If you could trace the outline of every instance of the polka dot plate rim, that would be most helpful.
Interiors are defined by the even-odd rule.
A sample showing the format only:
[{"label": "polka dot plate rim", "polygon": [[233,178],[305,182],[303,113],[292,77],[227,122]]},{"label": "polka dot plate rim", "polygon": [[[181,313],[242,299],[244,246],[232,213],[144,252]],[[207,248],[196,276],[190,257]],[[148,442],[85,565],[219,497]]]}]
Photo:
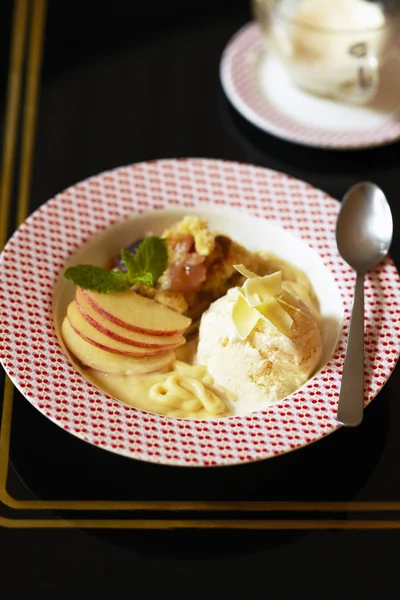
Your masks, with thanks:
[{"label": "polka dot plate rim", "polygon": [[[123,456],[166,465],[197,466],[235,465],[274,457],[308,445],[337,430],[336,411],[355,276],[337,253],[334,230],[340,204],[325,193],[306,183],[279,172],[248,164],[209,159],[167,159],[139,163],[104,172],[68,188],[45,203],[21,225],[7,243],[0,257],[0,359],[6,372],[25,398],[43,414],[66,431],[91,444]],[[56,334],[53,321],[53,296],[55,284],[71,256],[93,236],[132,215],[178,207],[191,209],[205,206],[224,211],[230,208],[242,211],[259,219],[271,220],[291,234],[303,240],[317,253],[334,277],[341,292],[345,315],[342,335],[333,358],[312,380],[286,399],[260,412],[208,421],[174,419],[145,412],[118,402],[85,380],[65,355]],[[400,279],[392,258],[388,257],[366,280],[366,405],[375,397],[392,373],[400,353]],[[20,269],[29,268],[29,275],[23,279],[15,266],[15,256],[20,258]]]}]

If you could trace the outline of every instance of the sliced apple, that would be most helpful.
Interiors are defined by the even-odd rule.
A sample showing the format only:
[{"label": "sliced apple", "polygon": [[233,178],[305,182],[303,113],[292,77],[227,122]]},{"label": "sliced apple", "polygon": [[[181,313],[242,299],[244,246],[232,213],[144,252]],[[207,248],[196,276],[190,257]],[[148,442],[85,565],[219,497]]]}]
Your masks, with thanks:
[{"label": "sliced apple", "polygon": [[153,356],[161,353],[165,353],[165,349],[159,346],[155,348],[145,348],[132,346],[111,338],[95,328],[84,318],[79,310],[77,303],[74,301],[68,305],[67,312],[67,317],[71,325],[75,332],[88,342],[101,348],[107,351],[124,355],[136,357],[142,357]]},{"label": "sliced apple", "polygon": [[111,374],[128,375],[143,374],[153,372],[165,368],[174,360],[175,356],[174,351],[169,351],[155,356],[135,358],[130,356],[112,353],[104,350],[88,342],[84,339],[72,328],[67,317],[65,317],[62,324],[62,336],[67,347],[74,356],[82,363],[87,366],[102,372]]},{"label": "sliced apple", "polygon": [[81,292],[92,308],[111,321],[129,330],[156,336],[166,336],[180,334],[184,332],[190,325],[191,319],[172,310],[158,303],[153,300],[142,296],[130,290],[123,292],[117,292],[104,294],[81,289]]},{"label": "sliced apple", "polygon": [[181,334],[164,336],[160,335],[156,336],[142,333],[125,328],[106,318],[92,307],[86,299],[80,288],[77,288],[75,300],[83,317],[95,328],[111,338],[130,345],[145,348],[154,348],[173,349],[185,344],[185,338]]}]

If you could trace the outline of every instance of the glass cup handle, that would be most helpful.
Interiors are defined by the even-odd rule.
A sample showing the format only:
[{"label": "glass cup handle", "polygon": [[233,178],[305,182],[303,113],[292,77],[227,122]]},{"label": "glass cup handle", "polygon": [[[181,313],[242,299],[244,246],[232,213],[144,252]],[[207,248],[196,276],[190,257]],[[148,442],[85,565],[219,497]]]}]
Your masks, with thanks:
[{"label": "glass cup handle", "polygon": [[356,60],[357,78],[357,82],[350,94],[352,100],[362,103],[372,99],[375,95],[379,86],[379,61],[374,51],[364,42],[352,45],[349,49],[349,54]]}]

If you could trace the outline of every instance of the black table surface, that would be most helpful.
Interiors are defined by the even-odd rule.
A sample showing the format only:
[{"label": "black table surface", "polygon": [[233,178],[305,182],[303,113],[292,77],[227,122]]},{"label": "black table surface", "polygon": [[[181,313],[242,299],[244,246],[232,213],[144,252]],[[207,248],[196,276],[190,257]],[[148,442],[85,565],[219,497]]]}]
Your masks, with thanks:
[{"label": "black table surface", "polygon": [[[400,143],[373,150],[340,153],[296,146],[261,132],[245,121],[230,105],[220,86],[218,70],[222,51],[233,33],[252,18],[247,0],[144,2],[49,1],[29,212],[60,191],[89,176],[122,165],[156,158],[203,157],[241,161],[272,168],[302,179],[340,199],[348,187],[360,180],[369,179],[381,186],[391,203],[395,229],[392,257],[400,265],[400,201]],[[126,593],[138,595],[138,587],[146,586],[151,598],[160,592],[168,597],[182,588],[193,597],[238,591],[250,595],[273,592],[281,599],[306,590],[310,597],[347,597],[356,592],[383,598],[397,597],[398,549],[399,533],[391,530],[352,531],[348,530],[292,531],[186,530],[161,531],[0,528],[0,586],[6,598],[81,598]],[[277,460],[224,470],[186,470],[148,465],[112,455],[77,440],[50,423],[15,391],[11,437],[10,469],[7,489],[13,497],[58,500],[134,499],[201,500],[353,500],[400,501],[399,367],[366,412],[363,424],[358,429],[344,429],[314,445]],[[1,44],[2,99],[5,93],[12,1],[2,5]],[[15,228],[15,213],[11,211],[9,233]]]}]

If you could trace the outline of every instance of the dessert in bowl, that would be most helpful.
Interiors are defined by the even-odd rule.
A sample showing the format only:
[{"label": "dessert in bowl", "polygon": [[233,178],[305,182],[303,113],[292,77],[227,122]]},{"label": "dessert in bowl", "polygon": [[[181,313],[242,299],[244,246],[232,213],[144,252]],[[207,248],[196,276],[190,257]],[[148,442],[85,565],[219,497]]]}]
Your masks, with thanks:
[{"label": "dessert in bowl", "polygon": [[[263,410],[295,392],[329,361],[337,344],[343,320],[342,301],[334,279],[317,254],[303,241],[287,233],[274,223],[233,211],[224,214],[212,208],[159,211],[129,218],[97,235],[79,249],[69,262],[55,289],[54,300],[54,321],[60,341],[75,365],[88,380],[118,400],[142,410],[170,417],[189,419],[219,419]],[[94,281],[103,274],[110,274],[115,280]],[[145,280],[152,268],[151,260],[155,262],[155,277]]]},{"label": "dessert in bowl", "polygon": [[[354,287],[354,274],[337,253],[335,226],[340,204],[322,191],[282,173],[247,164],[204,159],[154,161],[119,168],[94,176],[65,190],[36,210],[11,237],[0,256],[1,307],[0,330],[0,359],[4,369],[23,395],[40,413],[69,434],[102,449],[131,458],[168,465],[201,466],[241,464],[280,455],[316,441],[338,429],[337,407]],[[110,389],[110,375],[107,391],[88,377],[88,369],[65,347],[61,327],[71,301],[83,302],[76,285],[62,276],[67,268],[84,263],[111,270],[122,249],[152,233],[158,240],[163,232],[183,220],[186,215],[206,220],[208,229],[230,238],[246,250],[246,256],[234,257],[235,263],[257,273],[257,266],[248,261],[250,251],[267,253],[271,274],[282,271],[282,283],[290,278],[283,268],[282,261],[305,273],[320,307],[322,354],[313,374],[301,387],[283,399],[252,406],[245,394],[235,399],[225,394],[218,372],[213,374],[216,392],[223,391],[219,399],[237,411],[205,418],[180,417],[152,412],[144,394],[128,395],[128,402]],[[365,285],[366,405],[370,403],[391,375],[399,355],[400,278],[390,256],[373,272],[367,275]],[[174,319],[191,319],[190,327],[181,333],[155,335],[134,330],[135,322],[121,332],[104,305],[102,315],[86,302],[86,313],[107,330],[129,340],[130,353],[141,354],[134,347],[160,350],[164,344],[182,364],[190,364],[199,320],[192,302],[175,306]],[[244,288],[248,279],[231,267],[231,272],[239,280],[219,289],[220,297],[198,307],[203,318],[237,288]],[[165,346],[160,353],[133,358],[145,363],[165,355]],[[115,348],[116,340],[97,339],[97,343]],[[272,264],[273,257],[279,257],[280,264]],[[211,362],[200,369],[212,370]],[[126,315],[117,317],[126,325]],[[201,261],[195,255],[191,264]],[[140,397],[144,405],[137,408]],[[271,281],[265,286],[271,291]]]}]

